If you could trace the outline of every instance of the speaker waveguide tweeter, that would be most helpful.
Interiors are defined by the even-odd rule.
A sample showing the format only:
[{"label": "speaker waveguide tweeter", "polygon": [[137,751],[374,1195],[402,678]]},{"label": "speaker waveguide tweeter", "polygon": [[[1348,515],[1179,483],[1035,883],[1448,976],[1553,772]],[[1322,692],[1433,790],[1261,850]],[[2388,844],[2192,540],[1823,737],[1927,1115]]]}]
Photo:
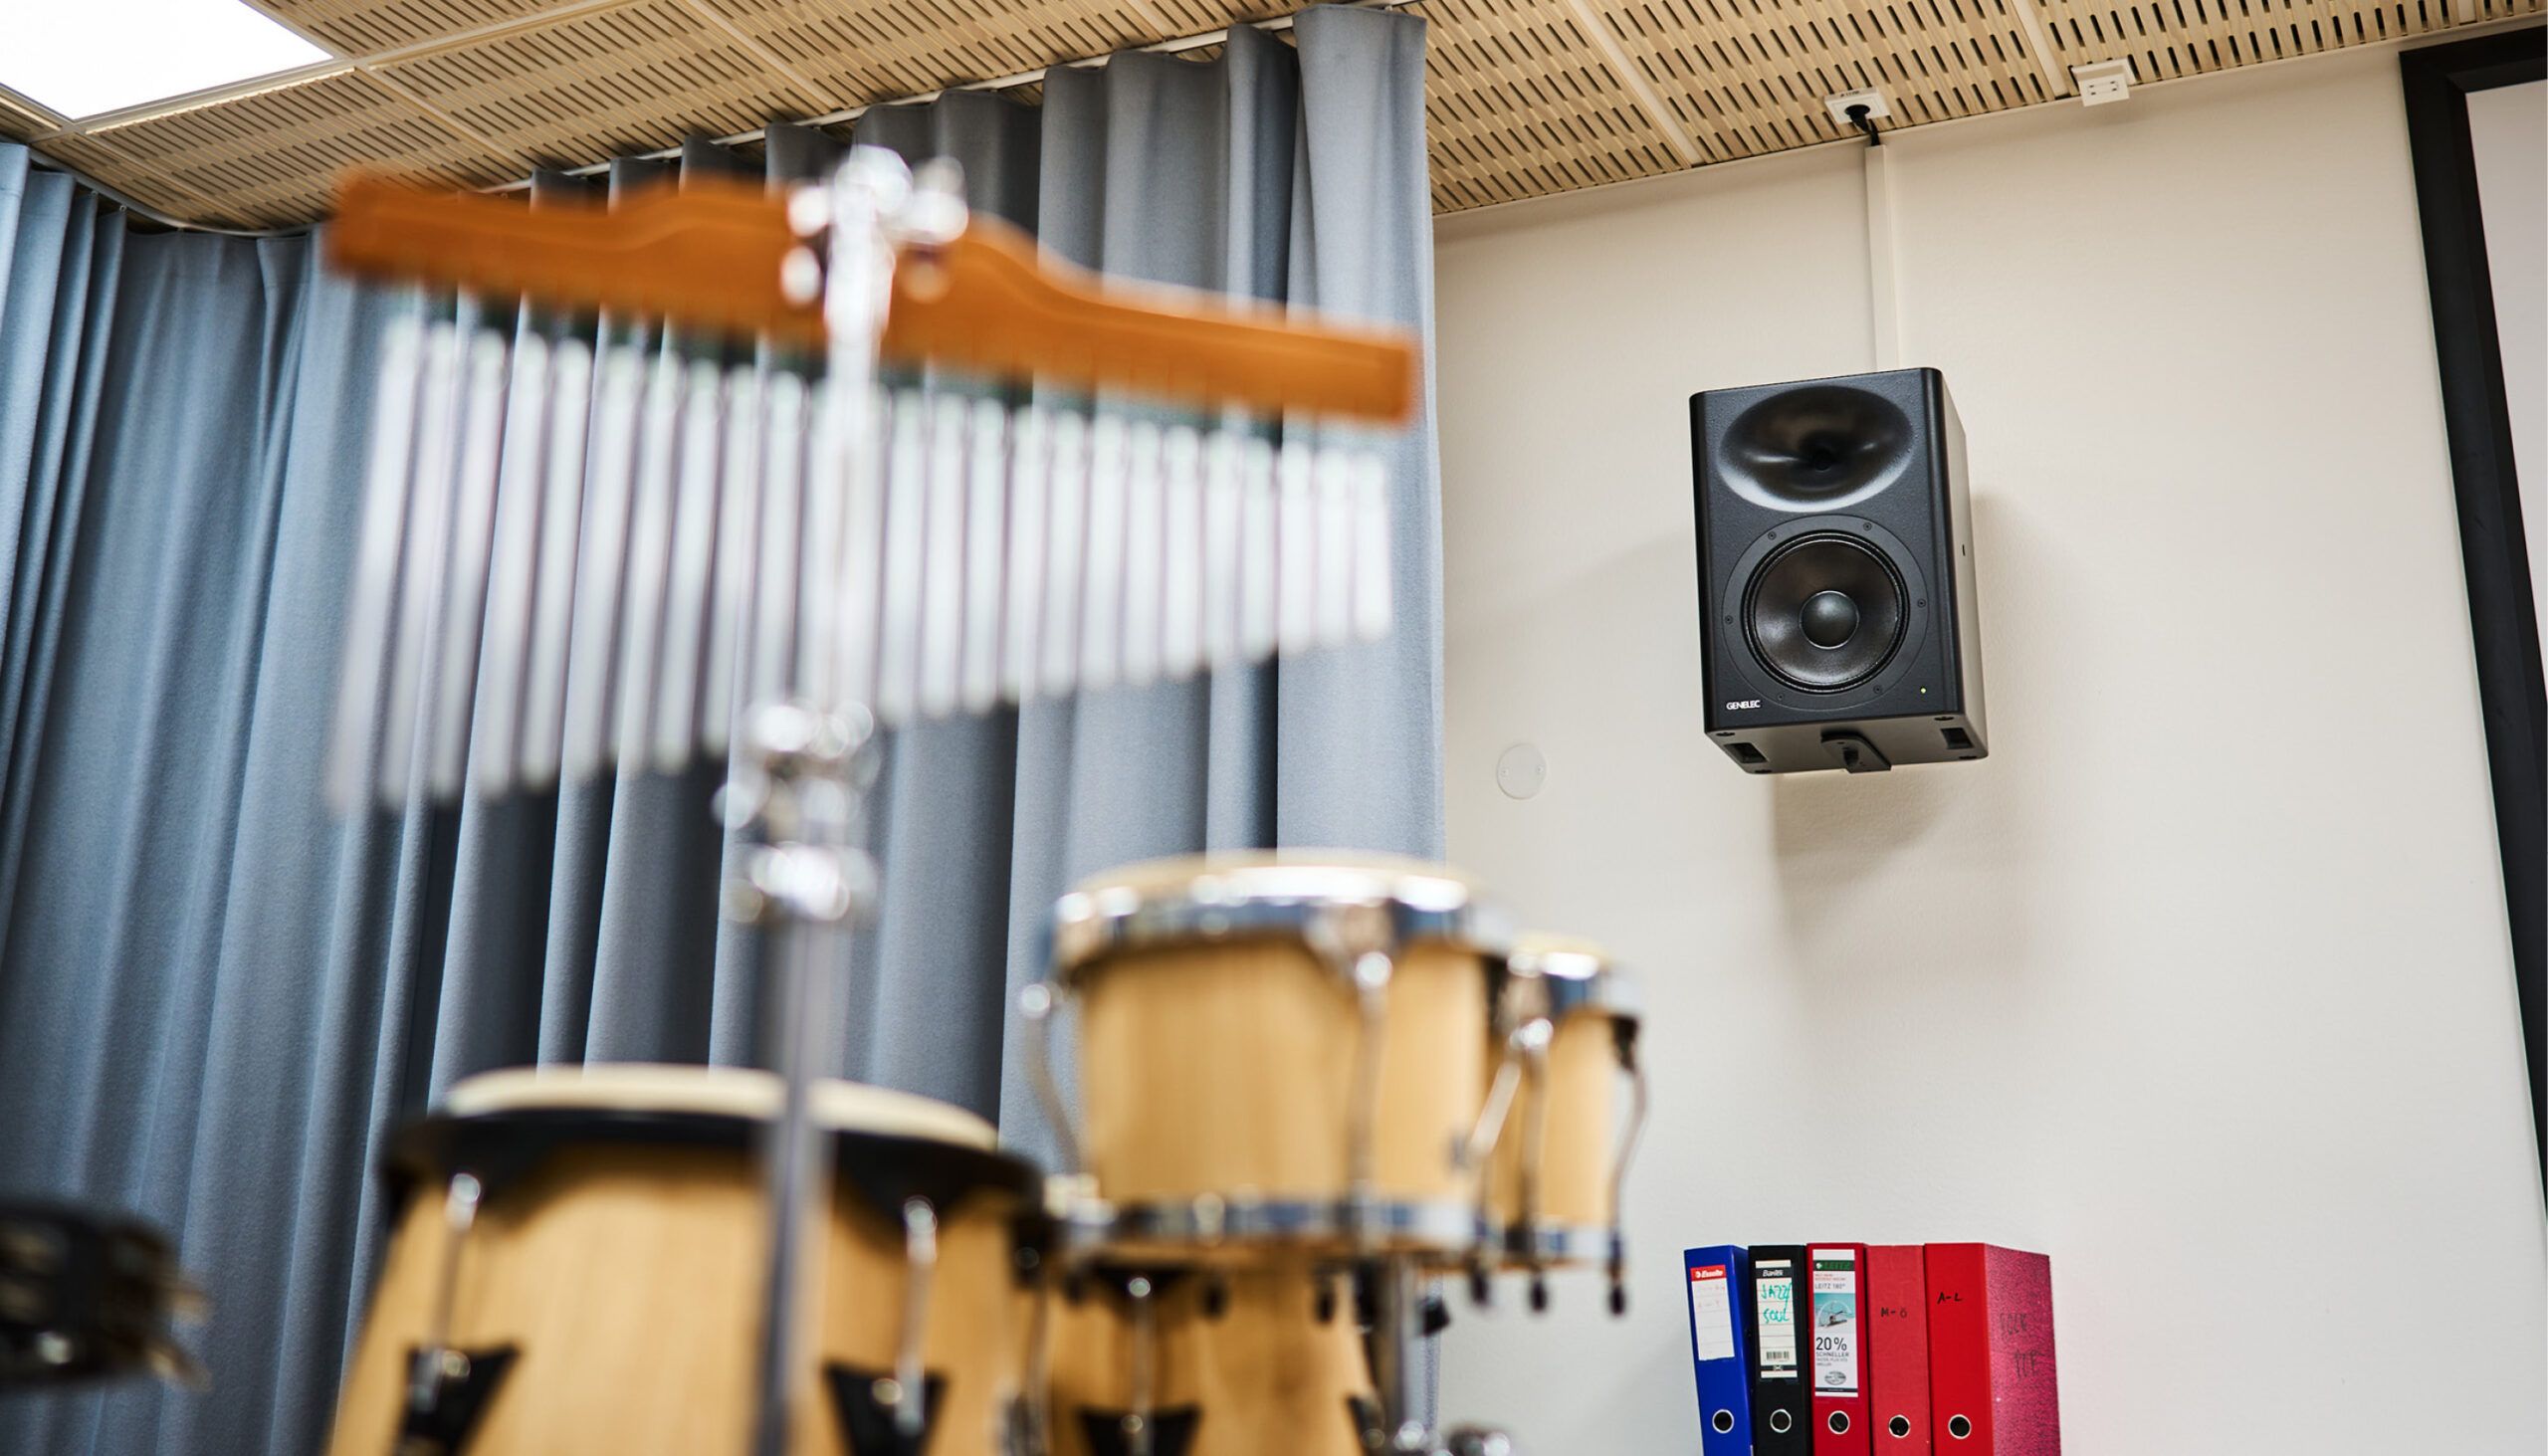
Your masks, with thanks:
[{"label": "speaker waveguide tweeter", "polygon": [[1739,765],[1757,773],[1839,767],[1862,772],[1905,763],[1977,758],[1987,754],[1962,428],[1937,370],[1912,369],[1698,393],[1691,400],[1696,505],[1708,733]]}]

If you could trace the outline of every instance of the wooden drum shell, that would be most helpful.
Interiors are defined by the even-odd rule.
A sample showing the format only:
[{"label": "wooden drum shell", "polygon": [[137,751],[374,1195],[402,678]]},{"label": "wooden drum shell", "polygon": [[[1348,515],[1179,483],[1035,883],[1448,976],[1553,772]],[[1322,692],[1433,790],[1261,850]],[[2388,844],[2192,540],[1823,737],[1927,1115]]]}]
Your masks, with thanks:
[{"label": "wooden drum shell", "polygon": [[[1217,1319],[1203,1315],[1203,1277],[1179,1278],[1154,1300],[1154,1410],[1192,1406],[1202,1414],[1188,1456],[1364,1456],[1348,1401],[1373,1396],[1347,1279],[1338,1274],[1312,1274],[1306,1266],[1280,1263],[1225,1272],[1226,1305]],[[1077,1301],[1055,1298],[1049,1360],[1051,1456],[1092,1456],[1084,1413],[1125,1411],[1132,1396],[1135,1323],[1127,1301],[1114,1292],[1092,1292]],[[1337,1302],[1330,1319],[1317,1321],[1315,1307],[1321,1279]]]},{"label": "wooden drum shell", "polygon": [[[510,1344],[520,1352],[468,1442],[471,1456],[546,1456],[552,1452],[679,1453],[743,1449],[748,1440],[764,1267],[766,1207],[753,1162],[738,1149],[616,1144],[567,1148],[485,1202],[461,1252],[450,1344],[463,1351]],[[927,1369],[946,1378],[934,1415],[933,1456],[993,1456],[1005,1405],[1022,1384],[1032,1299],[1013,1274],[1013,1194],[987,1189],[943,1212],[925,1343]],[[816,1363],[892,1369],[906,1286],[902,1230],[838,1193],[828,1221],[814,1351],[798,1391],[791,1452],[799,1456],[849,1456]],[[446,1242],[441,1185],[422,1183],[401,1215],[338,1410],[330,1456],[385,1456],[393,1447],[410,1352],[425,1331]]]},{"label": "wooden drum shell", "polygon": [[[1079,972],[1083,1159],[1102,1196],[1117,1205],[1199,1198],[1339,1201],[1351,1191],[1350,1155],[1362,1019],[1355,988],[1299,942],[1271,938],[1172,945],[1119,952]],[[1373,1146],[1376,1192],[1383,1199],[1455,1203],[1471,1197],[1453,1156],[1476,1117],[1490,1025],[1486,969],[1478,953],[1444,943],[1417,943],[1398,954],[1387,986]]]},{"label": "wooden drum shell", "polygon": [[1541,1120],[1537,1217],[1542,1223],[1582,1228],[1606,1227],[1614,1221],[1613,1184],[1624,1111],[1623,1076],[1616,1018],[1598,1011],[1580,1010],[1557,1021],[1541,1077],[1524,1076],[1493,1153],[1488,1210],[1497,1223],[1511,1228],[1522,1218],[1525,1153],[1533,1144],[1532,1124]]}]

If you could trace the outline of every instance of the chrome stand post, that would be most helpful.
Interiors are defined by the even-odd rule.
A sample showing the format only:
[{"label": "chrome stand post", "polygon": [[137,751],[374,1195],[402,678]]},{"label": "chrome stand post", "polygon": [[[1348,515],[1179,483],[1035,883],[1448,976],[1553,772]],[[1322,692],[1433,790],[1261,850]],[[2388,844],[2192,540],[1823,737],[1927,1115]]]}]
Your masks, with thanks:
[{"label": "chrome stand post", "polygon": [[[876,728],[863,702],[872,688],[858,668],[857,631],[837,611],[841,598],[877,583],[845,578],[841,511],[874,469],[874,390],[899,249],[951,242],[966,224],[959,171],[935,163],[918,177],[888,149],[860,145],[843,158],[827,186],[801,189],[789,199],[788,226],[802,242],[781,261],[781,288],[800,303],[821,301],[828,339],[825,387],[830,397],[805,510],[804,588],[797,600],[796,700],[757,705],[740,727],[736,769],[724,810],[730,825],[758,825],[761,838],[726,895],[729,918],[763,928],[773,979],[769,1027],[782,1098],[764,1151],[769,1237],[750,1451],[756,1456],[783,1456],[790,1444],[792,1393],[800,1380],[811,1387],[805,1313],[820,1282],[819,1231],[830,1185],[829,1146],[810,1115],[810,1090],[826,1072],[837,1020],[834,981],[847,964],[849,920],[874,903],[875,866],[850,843],[865,765],[857,757]],[[919,1416],[921,1391],[902,1411]]]},{"label": "chrome stand post", "polygon": [[1380,1259],[1368,1267],[1373,1286],[1371,1349],[1384,1443],[1378,1449],[1391,1453],[1434,1453],[1439,1447],[1423,1408],[1422,1373],[1424,1365],[1424,1292],[1422,1276],[1414,1260],[1402,1255]]},{"label": "chrome stand post", "polygon": [[819,1232],[828,1206],[829,1146],[809,1109],[812,1087],[831,1070],[834,983],[848,951],[848,921],[874,901],[874,870],[867,857],[850,844],[857,790],[857,754],[873,731],[866,715],[827,715],[792,703],[757,708],[743,728],[743,764],[727,792],[759,828],[762,841],[743,856],[742,873],[726,888],[728,918],[763,929],[774,974],[767,1022],[781,1091],[778,1112],[766,1130],[763,1163],[769,1227],[752,1444],[756,1456],[782,1456],[788,1447],[793,1387],[810,1368],[802,1357],[811,1292],[821,1279]]}]

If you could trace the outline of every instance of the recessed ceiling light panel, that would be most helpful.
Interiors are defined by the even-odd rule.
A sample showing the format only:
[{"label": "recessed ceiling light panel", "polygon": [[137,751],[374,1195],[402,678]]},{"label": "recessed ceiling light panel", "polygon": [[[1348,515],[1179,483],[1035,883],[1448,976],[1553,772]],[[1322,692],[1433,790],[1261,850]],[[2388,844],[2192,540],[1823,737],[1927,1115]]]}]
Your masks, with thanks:
[{"label": "recessed ceiling light panel", "polygon": [[13,12],[0,51],[0,84],[76,120],[287,71],[332,59],[325,52],[240,0],[44,0]]}]

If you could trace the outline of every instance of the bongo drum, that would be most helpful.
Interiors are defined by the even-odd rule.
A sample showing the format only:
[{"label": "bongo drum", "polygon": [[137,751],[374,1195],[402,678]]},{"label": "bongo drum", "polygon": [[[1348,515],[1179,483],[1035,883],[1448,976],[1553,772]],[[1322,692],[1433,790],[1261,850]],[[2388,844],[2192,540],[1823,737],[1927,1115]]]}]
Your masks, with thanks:
[{"label": "bongo drum", "polygon": [[1596,946],[1545,937],[1524,936],[1505,958],[1506,979],[1499,998],[1495,1083],[1488,1084],[1489,1119],[1501,1121],[1487,1182],[1489,1219],[1502,1230],[1508,1266],[1532,1269],[1602,1262],[1617,1276],[1620,1271],[1619,1196],[1644,1108],[1644,1085],[1635,1052],[1639,1015],[1633,981]]},{"label": "bongo drum", "polygon": [[[1135,866],[1086,883],[1058,903],[1053,938],[1054,982],[1026,990],[1030,1068],[1101,1210],[1100,1240],[1119,1258],[1159,1258],[1273,1244],[1326,1254],[1414,1251],[1455,1258],[1477,1239],[1473,1172],[1463,1161],[1485,1080],[1495,960],[1506,947],[1501,915],[1468,880],[1439,867],[1393,859],[1293,852],[1169,860]],[[1078,1086],[1085,1120],[1074,1128],[1040,1060],[1056,1006],[1076,1003]]]},{"label": "bongo drum", "polygon": [[[331,1456],[483,1456],[579,1451],[688,1453],[742,1449],[749,1434],[765,1267],[766,1214],[755,1157],[762,1126],[776,1115],[778,1082],[763,1072],[620,1066],[498,1072],[457,1085],[445,1110],[401,1131],[389,1166],[405,1200],[338,1410]],[[828,1081],[813,1089],[812,1112],[833,1142],[835,1192],[819,1242],[821,1293],[809,1303],[808,1349],[789,1449],[798,1456],[899,1456],[925,1442],[933,1456],[993,1456],[1024,1386],[1041,1198],[1038,1173],[995,1149],[991,1127],[957,1108],[882,1090]]]},{"label": "bongo drum", "polygon": [[117,1212],[47,1202],[0,1199],[0,1392],[148,1374],[200,1388],[207,1382],[204,1370],[173,1335],[175,1323],[201,1319],[207,1305],[203,1295],[181,1272],[171,1242],[156,1227]]},{"label": "bongo drum", "polygon": [[1098,1265],[1071,1277],[1053,1307],[1049,1396],[1050,1456],[1364,1456],[1364,1432],[1378,1417],[1346,1276],[1280,1263],[1238,1270]]}]

